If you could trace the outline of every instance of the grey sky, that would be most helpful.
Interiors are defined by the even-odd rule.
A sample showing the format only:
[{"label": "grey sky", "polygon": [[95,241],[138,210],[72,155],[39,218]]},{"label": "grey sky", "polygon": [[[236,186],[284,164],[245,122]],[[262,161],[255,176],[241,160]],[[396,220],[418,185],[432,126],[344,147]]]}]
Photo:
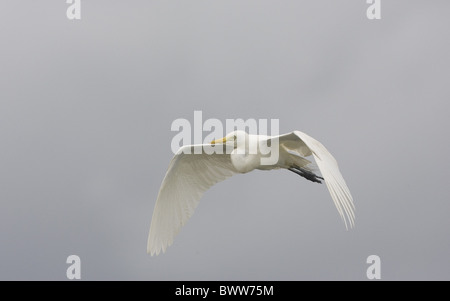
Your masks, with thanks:
[{"label": "grey sky", "polygon": [[[450,3],[446,1],[382,1],[382,21],[368,21],[365,1],[247,1],[96,1],[82,1],[81,21],[68,21],[65,1],[5,1],[0,4],[0,138],[0,280],[66,280],[66,257],[72,254],[81,256],[83,280],[366,280],[366,258],[372,254],[381,256],[383,280],[433,279],[450,280],[449,162],[445,159],[448,153],[450,46],[448,36]],[[325,186],[314,184],[287,171],[255,172],[226,180],[207,191],[194,215],[165,254],[154,258],[146,254],[146,242],[156,194],[172,155],[170,125],[175,118],[193,119],[193,110],[203,110],[203,118],[279,118],[281,133],[298,129],[321,141],[335,156],[356,202],[356,229],[346,232]]]}]

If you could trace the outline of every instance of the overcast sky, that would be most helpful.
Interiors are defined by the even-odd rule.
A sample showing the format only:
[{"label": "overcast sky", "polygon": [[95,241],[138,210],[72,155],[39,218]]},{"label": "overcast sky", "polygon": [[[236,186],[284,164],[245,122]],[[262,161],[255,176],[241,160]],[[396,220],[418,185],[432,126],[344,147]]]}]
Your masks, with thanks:
[{"label": "overcast sky", "polygon": [[[374,254],[381,257],[381,277],[385,280],[437,279],[450,281],[449,161],[449,114],[450,42],[448,37],[450,1],[382,1],[381,20],[367,20],[365,1],[308,0],[126,1],[81,1],[81,20],[67,20],[65,1],[3,1],[0,5],[0,280],[66,280],[66,258],[73,254],[80,256],[83,280],[366,280],[367,256]],[[335,156],[356,204],[356,228],[347,232],[325,186],[312,183],[287,171],[255,172],[230,178],[206,192],[194,215],[165,254],[153,258],[146,254],[147,235],[158,190],[171,158],[172,122],[179,117],[193,121],[194,110],[202,110],[204,119],[279,118],[281,133],[300,130],[322,142]]]}]

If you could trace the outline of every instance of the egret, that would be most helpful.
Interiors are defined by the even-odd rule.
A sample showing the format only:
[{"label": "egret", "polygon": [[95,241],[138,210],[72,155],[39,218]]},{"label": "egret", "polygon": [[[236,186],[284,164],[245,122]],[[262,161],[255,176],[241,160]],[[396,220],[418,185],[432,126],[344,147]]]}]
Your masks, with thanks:
[{"label": "egret", "polygon": [[[263,170],[286,169],[303,177],[310,181],[318,183],[325,182],[335,206],[347,229],[353,227],[355,217],[353,200],[349,190],[339,170],[336,160],[321,143],[303,132],[297,131],[277,136],[252,135],[242,131],[233,131],[221,139],[215,140],[209,144],[188,145],[180,148],[171,161],[160,188],[154,209],[149,232],[147,247],[147,253],[152,255],[164,252],[173,242],[174,238],[192,215],[203,193],[213,185],[236,174],[249,172],[256,169]],[[260,147],[261,143],[278,147],[278,159],[272,164],[261,164],[262,160],[268,154],[263,154]],[[223,153],[218,152],[208,153],[201,151],[207,146],[221,146],[231,150]],[[311,156],[315,159],[316,164],[306,158]],[[320,171],[320,177],[316,171],[316,165]],[[252,149],[257,151],[248,152]]]}]

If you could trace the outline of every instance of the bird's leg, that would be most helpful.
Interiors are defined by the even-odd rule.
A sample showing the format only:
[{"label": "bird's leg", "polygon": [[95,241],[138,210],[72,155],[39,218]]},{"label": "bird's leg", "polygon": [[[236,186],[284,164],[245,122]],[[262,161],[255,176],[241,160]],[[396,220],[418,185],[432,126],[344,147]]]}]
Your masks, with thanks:
[{"label": "bird's leg", "polygon": [[294,165],[287,169],[313,182],[319,183],[323,183],[319,180],[324,180],[324,178],[318,176],[312,172]]}]

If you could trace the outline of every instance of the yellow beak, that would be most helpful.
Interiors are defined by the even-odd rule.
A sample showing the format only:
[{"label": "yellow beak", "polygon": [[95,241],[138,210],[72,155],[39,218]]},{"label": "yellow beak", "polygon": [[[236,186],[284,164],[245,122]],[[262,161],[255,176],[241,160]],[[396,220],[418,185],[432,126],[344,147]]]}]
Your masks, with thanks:
[{"label": "yellow beak", "polygon": [[226,139],[225,137],[223,138],[211,141],[211,144],[222,144],[226,143]]}]

